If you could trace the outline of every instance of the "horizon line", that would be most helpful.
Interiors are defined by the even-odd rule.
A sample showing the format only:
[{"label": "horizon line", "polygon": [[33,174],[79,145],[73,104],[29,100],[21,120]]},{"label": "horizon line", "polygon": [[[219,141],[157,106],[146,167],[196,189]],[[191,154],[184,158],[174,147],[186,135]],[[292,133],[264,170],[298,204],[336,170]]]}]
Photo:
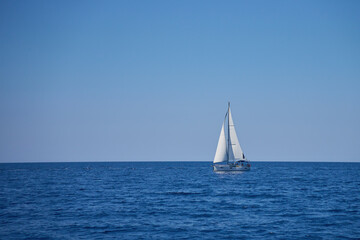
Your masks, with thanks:
[{"label": "horizon line", "polygon": [[[0,162],[0,164],[7,164],[12,163],[16,164],[27,163],[93,163],[91,162],[98,163],[111,163],[109,162],[116,163],[116,162],[123,163],[130,163],[137,162],[141,163],[152,162],[207,162],[212,163],[212,159],[211,161],[199,160],[150,160],[152,161],[146,160],[94,160],[90,161],[86,160],[82,161],[78,161],[74,160],[76,161],[22,161],[4,162]],[[354,161],[350,160],[338,161],[331,161],[311,160],[252,160],[249,162],[283,162],[292,163],[290,162],[299,163],[360,163],[360,160]]]}]

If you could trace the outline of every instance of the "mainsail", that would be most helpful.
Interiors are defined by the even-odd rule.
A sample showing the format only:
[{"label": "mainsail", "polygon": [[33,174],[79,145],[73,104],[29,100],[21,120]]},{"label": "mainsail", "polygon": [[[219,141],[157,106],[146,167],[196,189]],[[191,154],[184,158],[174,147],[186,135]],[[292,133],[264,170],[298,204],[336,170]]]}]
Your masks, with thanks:
[{"label": "mainsail", "polygon": [[[227,114],[226,114],[224,122],[222,126],[220,135],[215,156],[213,163],[232,162],[238,160],[243,160],[246,158],[245,157],[239,143],[235,129],[234,123],[231,115],[230,106],[229,106]],[[225,125],[227,122],[227,138],[226,140],[225,131]]]},{"label": "mainsail", "polygon": [[231,160],[238,160],[243,159],[244,155],[238,140],[233,121],[230,109],[229,107],[229,115],[228,113],[229,121],[229,126],[230,142],[231,148],[229,152],[231,152]]}]

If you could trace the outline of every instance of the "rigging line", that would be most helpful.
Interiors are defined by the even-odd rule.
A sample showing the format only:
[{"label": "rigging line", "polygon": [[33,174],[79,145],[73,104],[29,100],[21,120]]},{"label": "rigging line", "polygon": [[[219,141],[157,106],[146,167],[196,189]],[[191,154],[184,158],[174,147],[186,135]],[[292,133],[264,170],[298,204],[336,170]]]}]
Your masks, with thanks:
[{"label": "rigging line", "polygon": [[227,159],[228,159],[227,163],[229,163],[230,157],[229,150],[230,152],[230,117],[229,119],[230,115],[230,102],[228,102],[228,112],[227,110],[228,118],[228,144],[227,155]]}]

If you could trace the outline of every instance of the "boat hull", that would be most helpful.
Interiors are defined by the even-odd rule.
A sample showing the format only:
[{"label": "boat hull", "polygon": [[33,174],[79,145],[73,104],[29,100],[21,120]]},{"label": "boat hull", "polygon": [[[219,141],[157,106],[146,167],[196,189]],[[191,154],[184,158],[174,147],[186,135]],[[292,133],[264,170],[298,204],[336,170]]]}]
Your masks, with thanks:
[{"label": "boat hull", "polygon": [[250,169],[250,165],[246,164],[242,165],[213,165],[213,168],[215,172],[234,172],[249,171]]}]

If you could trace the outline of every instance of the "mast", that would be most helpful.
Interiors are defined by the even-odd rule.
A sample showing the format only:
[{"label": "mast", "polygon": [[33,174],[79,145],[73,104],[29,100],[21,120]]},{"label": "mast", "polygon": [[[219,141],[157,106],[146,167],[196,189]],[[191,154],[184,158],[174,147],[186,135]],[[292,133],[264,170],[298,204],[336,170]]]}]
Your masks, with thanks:
[{"label": "mast", "polygon": [[230,106],[230,102],[228,102],[228,115],[227,113],[228,117],[228,149],[227,153],[228,161],[227,163],[229,163],[230,158],[229,154],[230,146],[230,127],[229,116]]}]

